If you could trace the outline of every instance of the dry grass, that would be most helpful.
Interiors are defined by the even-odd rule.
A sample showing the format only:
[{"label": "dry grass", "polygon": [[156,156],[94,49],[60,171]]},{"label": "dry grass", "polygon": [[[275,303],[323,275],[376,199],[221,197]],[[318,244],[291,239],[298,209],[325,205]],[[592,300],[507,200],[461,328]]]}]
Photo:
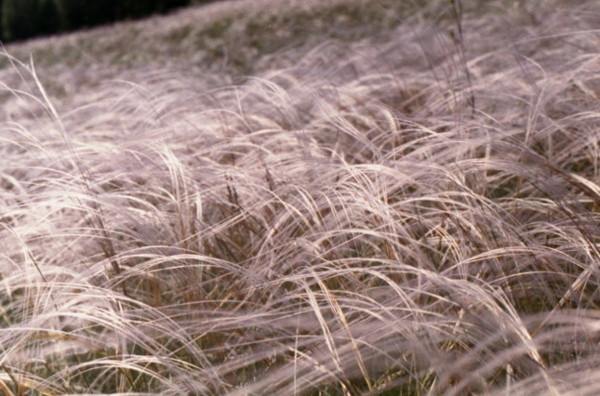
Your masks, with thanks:
[{"label": "dry grass", "polygon": [[[221,72],[180,54],[183,64],[169,64],[169,42],[153,41],[132,54],[132,63],[111,65],[109,49],[98,62],[85,57],[69,66],[45,58],[39,68],[6,55],[9,65],[0,71],[3,104],[0,117],[0,392],[7,395],[112,394],[352,395],[357,394],[419,395],[514,394],[592,395],[599,393],[600,257],[600,55],[599,8],[592,2],[489,3],[485,11],[437,1],[422,9],[384,11],[405,13],[402,22],[365,30],[365,19],[355,25],[342,18],[344,37],[307,36],[303,44],[251,54],[253,76],[236,85],[246,68]],[[263,7],[263,2],[223,4],[159,19],[26,44],[8,51],[17,53],[48,45],[49,50],[99,34],[124,38],[131,29],[147,29],[151,37],[167,37],[180,20],[191,25],[196,17]],[[277,15],[302,3],[281,3]],[[221,33],[232,41],[238,25]],[[255,25],[259,44],[266,33]],[[247,13],[246,27],[258,14]]]}]

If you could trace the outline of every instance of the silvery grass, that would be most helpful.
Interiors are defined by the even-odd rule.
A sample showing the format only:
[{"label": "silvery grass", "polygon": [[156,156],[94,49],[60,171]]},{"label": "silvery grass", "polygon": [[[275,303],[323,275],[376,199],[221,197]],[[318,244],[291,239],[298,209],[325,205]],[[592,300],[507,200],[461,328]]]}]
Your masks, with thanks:
[{"label": "silvery grass", "polygon": [[[149,66],[129,71],[127,83],[118,76],[70,96],[54,100],[33,62],[23,63],[7,54],[12,64],[3,84],[6,103],[0,128],[0,301],[0,389],[5,395],[36,394],[298,394],[595,394],[600,392],[598,283],[600,201],[599,154],[600,37],[597,6],[592,1],[527,10],[524,5],[482,13],[442,7],[436,23],[417,14],[388,34],[353,43],[326,42],[309,51],[293,52],[275,68],[231,86],[218,80]],[[58,78],[77,78],[66,71]]]}]

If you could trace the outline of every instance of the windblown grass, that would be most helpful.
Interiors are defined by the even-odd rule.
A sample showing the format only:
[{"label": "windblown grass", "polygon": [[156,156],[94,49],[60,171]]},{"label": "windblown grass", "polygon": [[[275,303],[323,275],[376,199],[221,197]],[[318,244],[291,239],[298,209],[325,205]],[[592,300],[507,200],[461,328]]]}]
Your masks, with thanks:
[{"label": "windblown grass", "polygon": [[[4,89],[0,133],[0,392],[9,395],[105,394],[230,395],[328,395],[597,394],[600,390],[600,298],[598,291],[600,252],[600,72],[600,11],[593,1],[526,4],[496,1],[482,9],[452,9],[446,2],[433,2],[392,27],[286,50],[273,43],[275,52],[256,57],[257,73],[234,85],[229,76],[164,65],[164,58],[117,73],[106,70],[93,78],[58,64],[38,68],[5,55],[12,65],[0,72]],[[163,19],[173,25],[183,14]],[[123,24],[114,33],[132,28]]]}]

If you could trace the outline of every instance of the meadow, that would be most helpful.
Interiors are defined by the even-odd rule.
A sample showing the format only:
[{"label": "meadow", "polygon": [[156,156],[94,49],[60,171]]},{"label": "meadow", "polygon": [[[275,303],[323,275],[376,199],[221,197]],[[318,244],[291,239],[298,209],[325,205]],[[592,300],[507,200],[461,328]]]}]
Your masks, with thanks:
[{"label": "meadow", "polygon": [[594,0],[477,1],[309,0],[247,0],[222,2],[180,10],[173,14],[7,45],[0,57],[0,393],[8,396],[82,394],[133,395],[597,395],[600,391],[600,8]]}]

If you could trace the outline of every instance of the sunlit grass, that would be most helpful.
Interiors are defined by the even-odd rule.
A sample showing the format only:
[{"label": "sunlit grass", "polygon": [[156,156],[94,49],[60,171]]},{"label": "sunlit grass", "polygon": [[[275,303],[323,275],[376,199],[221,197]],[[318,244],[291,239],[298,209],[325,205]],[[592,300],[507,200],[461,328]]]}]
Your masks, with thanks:
[{"label": "sunlit grass", "polygon": [[[148,22],[140,22],[22,45],[17,52],[48,44],[48,52],[103,31],[114,38],[145,26],[151,35],[169,38],[132,51],[132,60],[146,50],[148,62],[102,66],[118,52],[61,64],[59,60],[23,62],[5,53],[7,67],[0,71],[3,104],[0,122],[0,393],[11,395],[106,394],[231,395],[333,395],[594,394],[598,392],[598,303],[600,195],[598,161],[600,76],[598,14],[594,2],[557,3],[537,9],[523,3],[491,2],[486,9],[452,9],[449,2],[430,2],[427,8],[404,9],[405,20],[373,27],[375,16],[349,12],[367,3],[348,2],[348,19],[334,22],[344,1],[331,5],[330,33],[340,24],[341,37],[312,35],[288,48],[262,28],[256,9],[265,2],[247,3],[249,18],[241,35],[234,19],[213,19],[208,28],[217,39],[246,36],[240,48],[255,40],[264,50],[240,56],[251,68],[223,69],[180,56],[182,64],[169,64],[169,40],[187,42],[197,30],[175,30],[178,22],[243,11],[238,3],[216,5]],[[292,1],[274,15],[277,30],[311,14]]]}]

